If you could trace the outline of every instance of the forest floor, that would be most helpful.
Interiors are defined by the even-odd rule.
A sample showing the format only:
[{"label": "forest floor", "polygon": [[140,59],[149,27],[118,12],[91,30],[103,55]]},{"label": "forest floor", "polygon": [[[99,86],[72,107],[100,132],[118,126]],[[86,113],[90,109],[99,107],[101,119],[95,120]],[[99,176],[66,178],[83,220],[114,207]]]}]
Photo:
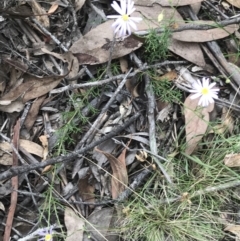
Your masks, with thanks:
[{"label": "forest floor", "polygon": [[134,10],[131,0],[113,2],[106,0],[0,0],[0,240],[6,241],[13,240],[24,241],[29,240],[108,241],[205,241],[209,240],[224,241],[240,240],[240,130],[239,126],[240,98],[240,54],[240,35],[239,31],[240,13],[240,1],[166,0],[147,1],[141,0],[134,1]]}]

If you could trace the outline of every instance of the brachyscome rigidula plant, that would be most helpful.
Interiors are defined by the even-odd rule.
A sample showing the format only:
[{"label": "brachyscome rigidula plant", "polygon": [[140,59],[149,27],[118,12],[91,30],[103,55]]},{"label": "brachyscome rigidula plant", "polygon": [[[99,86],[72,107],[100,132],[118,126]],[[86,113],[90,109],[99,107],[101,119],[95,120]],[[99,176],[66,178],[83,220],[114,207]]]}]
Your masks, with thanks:
[{"label": "brachyscome rigidula plant", "polygon": [[112,1],[114,2],[110,5],[121,15],[108,15],[107,18],[112,19],[116,19],[116,20],[112,25],[112,26],[114,29],[114,33],[118,33],[117,37],[125,37],[131,35],[131,28],[135,30],[137,30],[137,26],[136,23],[138,23],[143,19],[139,17],[130,17],[131,14],[136,10],[134,7],[134,2],[131,0],[121,0],[120,3],[120,7],[116,1]]},{"label": "brachyscome rigidula plant", "polygon": [[53,227],[51,226],[47,228],[43,228],[39,230],[38,234],[41,238],[37,240],[40,241],[52,241],[53,239]]},{"label": "brachyscome rigidula plant", "polygon": [[198,104],[204,107],[207,107],[209,104],[214,102],[214,99],[218,99],[218,96],[219,88],[213,87],[217,84],[215,83],[211,83],[210,85],[210,81],[209,78],[203,78],[201,83],[200,79],[199,81],[198,79],[197,82],[193,83],[192,88],[193,89],[189,91],[192,93],[195,93],[189,98],[194,99],[201,97],[200,98]]}]

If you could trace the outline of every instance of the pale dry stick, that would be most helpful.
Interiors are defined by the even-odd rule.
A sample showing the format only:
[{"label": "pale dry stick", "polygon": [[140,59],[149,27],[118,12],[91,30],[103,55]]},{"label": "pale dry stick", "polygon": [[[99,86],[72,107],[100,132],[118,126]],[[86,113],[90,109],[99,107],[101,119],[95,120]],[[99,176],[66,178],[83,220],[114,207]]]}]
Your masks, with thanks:
[{"label": "pale dry stick", "polygon": [[101,143],[113,137],[119,133],[120,132],[124,130],[140,116],[140,112],[138,112],[127,120],[124,124],[119,126],[115,128],[108,134],[104,136],[96,141],[85,147],[73,152],[63,156],[60,156],[46,160],[45,162],[41,162],[41,163],[22,166],[19,166],[15,168],[9,168],[7,171],[0,173],[0,181],[17,175],[41,168],[43,168],[49,165],[51,165],[64,162],[70,162],[74,160],[79,154],[83,154],[90,150]]},{"label": "pale dry stick", "polygon": [[[154,113],[155,109],[155,97],[150,81],[149,76],[146,74],[144,74],[145,85],[145,89],[148,99],[148,114],[149,134],[149,139],[150,149],[153,154],[157,155],[158,153],[156,139],[155,117]],[[170,177],[165,170],[159,160],[154,157],[153,158],[154,162],[155,162],[164,175],[166,179],[169,183],[172,183],[172,181]],[[140,59],[139,60],[135,53],[132,53],[131,56],[132,56],[134,61],[138,67],[139,69],[143,65]]]},{"label": "pale dry stick", "polygon": [[[100,86],[117,80],[121,80],[125,78],[125,74],[120,74],[122,75],[113,76],[113,77],[102,80],[81,84],[73,84],[63,87],[55,89],[51,91],[50,90],[50,94],[58,94],[68,90],[71,90],[79,88],[84,88],[96,86]],[[159,68],[159,67],[171,64],[186,64],[189,62],[185,61],[164,61],[164,62],[152,65],[146,66],[145,66],[134,71],[128,75],[128,78],[134,77],[134,76],[143,71],[146,70],[153,68]]]},{"label": "pale dry stick", "polygon": [[[221,26],[219,27],[224,27],[233,24],[239,24],[240,22],[240,17],[233,17],[233,18],[221,21],[211,24],[202,24],[192,23],[185,26],[185,25],[179,27],[175,29],[170,29],[170,30],[172,33],[177,32],[179,32],[187,30],[207,30],[215,28]],[[150,32],[150,30],[145,30],[147,31],[136,31],[132,33],[137,35],[141,36],[144,36],[149,34]],[[163,33],[165,30],[162,28],[157,28],[155,29],[156,33]]]},{"label": "pale dry stick", "polygon": [[[201,195],[206,195],[204,194],[215,192],[224,190],[230,188],[234,188],[238,186],[240,186],[240,180],[235,180],[237,181],[233,181],[222,184],[216,185],[218,186],[207,187],[204,189],[199,190],[194,192],[193,194],[188,196],[189,200],[192,198],[194,198]],[[184,195],[180,195],[175,198],[169,198],[162,200],[160,200],[159,204],[169,204],[173,202],[180,201],[185,199],[186,201],[186,198],[184,198]]]},{"label": "pale dry stick", "polygon": [[240,106],[232,103],[233,102],[228,102],[227,100],[223,99],[219,99],[221,98],[217,99],[216,98],[215,102],[220,105],[223,106],[228,107],[228,108],[238,112],[240,112]]},{"label": "pale dry stick", "polygon": [[87,140],[91,136],[99,129],[99,127],[102,123],[102,121],[106,113],[106,112],[109,108],[113,102],[120,91],[121,91],[125,84],[129,75],[132,70],[131,68],[128,73],[127,73],[122,81],[119,85],[118,87],[107,103],[101,111],[97,118],[91,126],[87,133],[86,133],[82,139],[77,145],[75,148],[75,150],[79,149]]},{"label": "pale dry stick", "polygon": [[65,52],[68,52],[68,50],[57,38],[53,35],[44,27],[34,18],[32,16],[31,19],[37,26],[38,27],[47,35]]}]

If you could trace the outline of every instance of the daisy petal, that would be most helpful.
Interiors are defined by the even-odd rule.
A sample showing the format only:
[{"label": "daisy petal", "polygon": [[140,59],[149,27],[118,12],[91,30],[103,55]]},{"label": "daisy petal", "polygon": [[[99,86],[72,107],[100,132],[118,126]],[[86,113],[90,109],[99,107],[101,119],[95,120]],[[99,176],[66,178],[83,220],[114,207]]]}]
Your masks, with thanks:
[{"label": "daisy petal", "polygon": [[195,99],[201,96],[201,94],[199,93],[195,93],[197,94],[193,94],[190,98],[191,99]]},{"label": "daisy petal", "polygon": [[124,15],[125,13],[124,12],[117,3],[115,0],[111,5],[114,9],[114,10],[120,14],[120,15]]},{"label": "daisy petal", "polygon": [[133,21],[130,21],[128,22],[131,27],[135,30],[137,30],[137,26],[136,25]]},{"label": "daisy petal", "polygon": [[138,23],[143,20],[141,19],[143,18],[137,17],[130,17],[131,20],[137,23]]},{"label": "daisy petal", "polygon": [[117,15],[108,15],[107,18],[111,19],[115,19],[116,18],[117,19],[121,16]]},{"label": "daisy petal", "polygon": [[120,15],[128,14],[127,13],[127,9],[126,0],[122,0],[120,1],[121,7],[123,14]]}]

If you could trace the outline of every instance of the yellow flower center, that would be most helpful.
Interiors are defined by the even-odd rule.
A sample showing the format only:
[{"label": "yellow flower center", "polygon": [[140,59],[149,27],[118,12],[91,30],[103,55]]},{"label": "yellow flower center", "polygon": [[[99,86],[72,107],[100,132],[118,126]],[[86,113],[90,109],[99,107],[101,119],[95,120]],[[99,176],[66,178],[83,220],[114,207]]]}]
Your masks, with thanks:
[{"label": "yellow flower center", "polygon": [[122,15],[122,19],[125,21],[128,21],[129,20],[129,16],[127,14],[123,14],[125,15]]},{"label": "yellow flower center", "polygon": [[209,89],[207,88],[202,88],[201,92],[203,96],[204,95],[208,95],[209,93]]},{"label": "yellow flower center", "polygon": [[50,234],[46,234],[45,237],[45,241],[49,241],[52,240],[52,235]]}]

